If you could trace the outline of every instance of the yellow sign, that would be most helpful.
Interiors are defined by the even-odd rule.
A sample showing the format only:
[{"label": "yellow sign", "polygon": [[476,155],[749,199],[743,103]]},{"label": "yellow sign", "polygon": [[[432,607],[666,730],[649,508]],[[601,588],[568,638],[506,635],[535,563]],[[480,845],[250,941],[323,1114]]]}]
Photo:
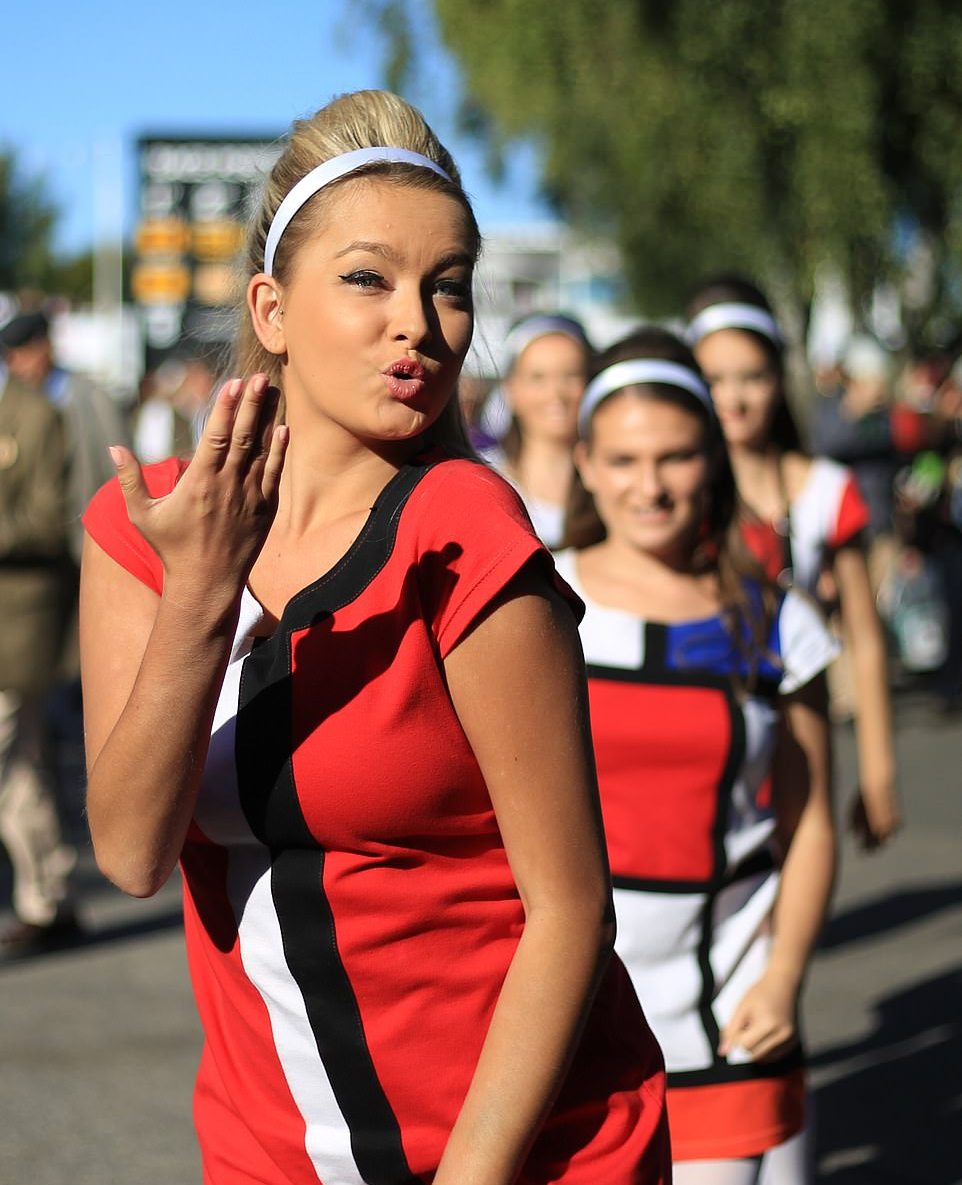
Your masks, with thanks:
[{"label": "yellow sign", "polygon": [[242,249],[246,230],[241,223],[230,219],[220,219],[193,223],[192,229],[192,242],[194,255],[200,260],[209,261],[231,260]]},{"label": "yellow sign", "polygon": [[139,256],[178,255],[185,253],[189,249],[190,239],[189,228],[183,220],[176,218],[145,219],[137,228],[136,237],[136,251]]},{"label": "yellow sign", "polygon": [[190,270],[182,265],[138,264],[133,270],[131,280],[132,289],[135,299],[141,304],[177,304],[186,300],[190,290]]}]

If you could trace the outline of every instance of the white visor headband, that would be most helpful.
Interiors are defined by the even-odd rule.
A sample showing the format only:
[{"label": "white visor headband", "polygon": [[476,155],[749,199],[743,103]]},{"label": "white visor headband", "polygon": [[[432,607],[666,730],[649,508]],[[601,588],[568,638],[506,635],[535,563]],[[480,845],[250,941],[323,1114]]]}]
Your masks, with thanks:
[{"label": "white visor headband", "polygon": [[654,359],[631,359],[616,363],[599,373],[586,388],[579,410],[578,422],[580,435],[584,438],[593,413],[606,398],[622,388],[636,384],[661,383],[682,389],[695,396],[714,416],[714,407],[708,387],[693,370],[686,366],[666,360]]},{"label": "white visor headband", "polygon": [[712,305],[703,310],[694,317],[688,326],[687,337],[690,345],[695,345],[710,333],[725,329],[742,329],[751,330],[761,334],[780,347],[784,344],[784,340],[773,316],[765,310],[750,304],[731,302]]},{"label": "white visor headband", "polygon": [[274,216],[266,238],[263,271],[272,276],[275,254],[282,235],[293,218],[308,200],[323,188],[344,176],[369,164],[378,163],[390,163],[407,164],[428,169],[452,184],[452,179],[438,164],[421,154],[401,148],[380,146],[351,151],[332,158],[313,169],[294,185],[281,202]]},{"label": "white visor headband", "polygon": [[561,334],[583,345],[587,345],[586,339],[581,327],[568,318],[546,314],[529,318],[517,325],[505,338],[505,349],[506,367],[509,369],[531,343],[540,338],[554,334]]}]

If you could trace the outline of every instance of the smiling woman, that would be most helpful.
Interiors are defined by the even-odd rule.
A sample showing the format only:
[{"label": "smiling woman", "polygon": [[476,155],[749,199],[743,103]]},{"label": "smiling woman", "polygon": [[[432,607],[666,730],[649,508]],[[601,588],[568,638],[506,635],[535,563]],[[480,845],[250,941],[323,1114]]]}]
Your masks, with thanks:
[{"label": "smiling woman", "polygon": [[813,606],[796,593],[779,594],[739,542],[734,480],[711,394],[688,347],[667,332],[650,326],[615,344],[602,356],[582,402],[576,460],[579,477],[566,531],[572,547],[556,556],[559,569],[588,605],[580,630],[588,663],[590,712],[618,923],[617,945],[665,1052],[675,1181],[680,1185],[806,1185],[803,1070],[796,1025],[799,993],[832,884],[834,854],[823,670],[834,654],[833,643]]},{"label": "smiling woman", "polygon": [[576,624],[581,604],[555,572],[512,489],[469,453],[454,390],[472,332],[471,282],[479,234],[453,162],[414,109],[383,91],[344,96],[295,128],[269,179],[247,249],[248,280],[235,364],[239,375],[222,388],[193,461],[140,469],[131,453],[117,449],[118,477],[89,507],[83,577],[82,637],[91,830],[100,867],[130,894],[153,894],[179,861],[184,875],[188,956],[206,1039],[194,1104],[206,1182],[484,1185],[660,1185],[669,1173],[661,1059],[622,964],[612,959],[611,889],[600,825]]}]

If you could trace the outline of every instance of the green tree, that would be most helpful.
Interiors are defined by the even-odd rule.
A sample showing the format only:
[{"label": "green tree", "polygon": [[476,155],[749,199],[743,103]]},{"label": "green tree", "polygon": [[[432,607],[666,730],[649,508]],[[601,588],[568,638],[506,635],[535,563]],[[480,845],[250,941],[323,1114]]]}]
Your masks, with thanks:
[{"label": "green tree", "polygon": [[0,290],[17,291],[27,289],[44,289],[48,287],[53,264],[52,237],[58,214],[56,206],[48,196],[46,183],[41,177],[25,175],[14,151],[0,149]]},{"label": "green tree", "polygon": [[46,285],[47,290],[65,298],[73,306],[90,305],[93,300],[94,252],[88,250],[74,256],[58,257],[52,261],[47,273],[48,277]]},{"label": "green tree", "polygon": [[[920,244],[933,262],[931,284],[915,283],[915,328],[920,335],[934,320],[962,304],[958,273],[962,244],[962,158],[957,145],[962,109],[962,7],[954,0],[677,0],[478,0],[432,0],[440,37],[459,64],[463,81],[462,121],[497,149],[520,137],[534,138],[542,149],[544,189],[561,215],[577,226],[611,235],[623,249],[629,281],[643,307],[653,313],[677,311],[686,291],[709,271],[738,269],[752,273],[771,289],[782,309],[802,316],[812,295],[817,269],[829,263],[843,275],[856,299],[865,299],[878,279],[903,279]],[[417,70],[417,38],[391,42],[402,9],[413,22],[419,16],[414,0],[383,0],[381,26],[393,47],[394,84]]]}]

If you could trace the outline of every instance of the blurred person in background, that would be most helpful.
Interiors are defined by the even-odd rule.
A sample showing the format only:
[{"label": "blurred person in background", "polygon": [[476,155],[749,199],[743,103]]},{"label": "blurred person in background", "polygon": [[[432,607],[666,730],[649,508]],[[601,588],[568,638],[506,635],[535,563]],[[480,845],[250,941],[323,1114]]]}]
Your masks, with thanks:
[{"label": "blurred person in background", "polygon": [[[81,935],[70,892],[69,877],[76,855],[63,839],[55,791],[50,773],[45,699],[59,666],[72,595],[64,574],[69,562],[69,467],[62,416],[40,391],[20,380],[0,362],[0,837],[12,864],[15,922],[0,935],[0,949],[5,957],[19,957],[61,947]],[[8,324],[0,333],[6,356],[19,349],[23,322]]]},{"label": "blurred person in background", "polygon": [[77,608],[79,569],[83,535],[81,517],[94,492],[112,476],[113,469],[107,447],[109,443],[129,441],[125,412],[109,392],[88,377],[56,364],[49,318],[40,310],[19,313],[1,330],[6,364],[12,377],[42,393],[62,417],[69,474],[66,517],[69,549],[60,567],[60,576],[67,599],[68,616],[59,666],[46,697],[47,728],[52,748],[53,771],[63,800],[78,795],[82,781],[82,717]]},{"label": "blurred person in background", "polygon": [[537,533],[547,547],[557,547],[562,535],[565,504],[573,471],[572,451],[577,437],[577,410],[587,377],[592,351],[583,327],[572,318],[558,314],[535,314],[514,325],[505,342],[507,361],[501,391],[512,420],[498,447],[485,453],[486,458],[516,487],[525,504]]},{"label": "blurred person in background", "polygon": [[940,449],[922,451],[895,474],[894,522],[901,550],[895,573],[880,590],[880,603],[890,624],[902,664],[908,671],[924,674],[943,713],[954,714],[962,705],[962,362],[939,356],[911,364],[906,371],[906,390],[914,405],[928,412],[944,429]]},{"label": "blurred person in background", "polygon": [[85,376],[65,369],[56,363],[50,333],[50,321],[44,312],[19,313],[2,330],[6,364],[11,374],[24,383],[42,391],[63,416],[70,471],[69,502],[71,552],[79,566],[83,534],[81,516],[93,494],[114,474],[107,448],[108,444],[129,442],[124,415],[119,403],[103,388]]},{"label": "blurred person in background", "polygon": [[199,436],[204,414],[214,390],[216,373],[211,361],[204,356],[193,352],[185,352],[164,361],[155,371],[145,376],[141,392],[141,400],[132,418],[132,448],[142,462],[151,463],[173,456],[187,458],[192,454]]},{"label": "blurred person in background", "polygon": [[850,467],[870,513],[867,528],[869,571],[875,592],[893,567],[896,549],[894,530],[894,477],[903,459],[925,446],[924,418],[914,409],[893,401],[894,367],[892,357],[876,340],[867,335],[855,335],[847,344],[840,365],[840,386],[817,400],[813,411],[811,435],[813,449]]},{"label": "blurred person in background", "polygon": [[797,586],[829,605],[837,595],[843,640],[851,655],[855,687],[859,788],[851,809],[851,823],[861,843],[869,848],[885,843],[900,826],[900,807],[897,799],[885,636],[875,603],[866,554],[866,533],[871,517],[852,472],[833,460],[804,454],[785,394],[784,339],[767,300],[756,286],[739,277],[724,276],[701,284],[688,305],[688,336],[711,391],[736,478],[744,539],[774,581]]},{"label": "blurred person in background", "polygon": [[687,346],[662,329],[643,328],[604,352],[582,401],[576,477],[558,569],[587,604],[580,631],[588,665],[590,712],[618,923],[616,943],[666,1057],[675,1185],[799,1185],[810,1180],[803,1062],[798,1033],[799,995],[832,889],[835,855],[824,669],[838,650],[816,607],[804,594],[770,585],[739,535],[734,479],[708,389]]}]

